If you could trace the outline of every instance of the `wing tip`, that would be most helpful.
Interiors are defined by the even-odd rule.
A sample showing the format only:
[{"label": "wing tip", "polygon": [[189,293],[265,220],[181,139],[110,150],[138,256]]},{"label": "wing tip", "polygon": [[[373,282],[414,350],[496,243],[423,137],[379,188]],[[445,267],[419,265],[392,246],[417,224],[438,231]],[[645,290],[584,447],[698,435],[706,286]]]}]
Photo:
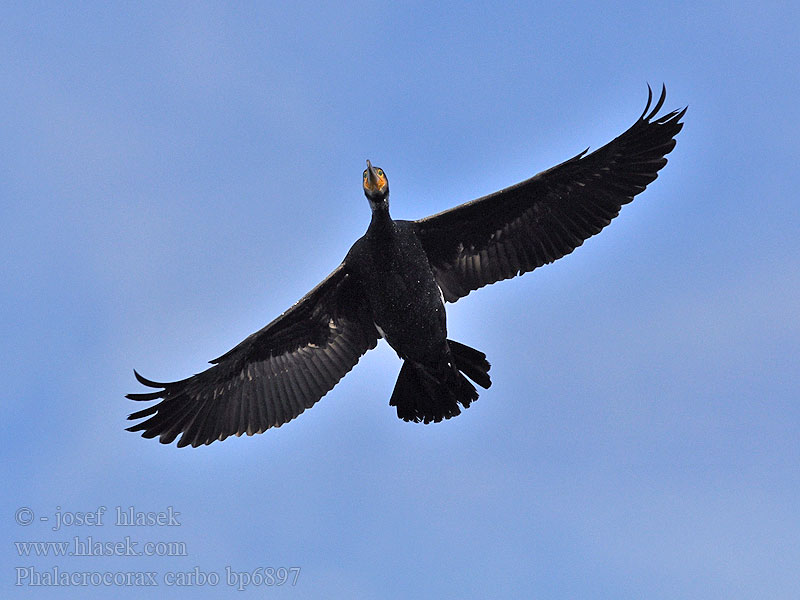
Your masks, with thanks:
[{"label": "wing tip", "polygon": [[163,390],[159,391],[144,393],[133,393],[127,394],[124,396],[128,399],[136,401],[150,401],[158,399],[163,397],[164,392]]},{"label": "wing tip", "polygon": [[134,368],[133,372],[135,377],[139,383],[148,387],[155,388],[166,388],[167,384],[153,381],[146,378],[140,374]]},{"label": "wing tip", "polygon": [[[653,102],[653,90],[649,83],[647,83],[648,97],[644,110],[637,121],[648,123],[652,122],[665,103],[666,97],[666,85],[662,83],[661,91],[657,100],[652,109],[650,108]],[[660,124],[675,123],[680,126],[683,124],[677,122],[684,117],[688,109],[688,105],[680,109],[676,109],[659,118],[654,121]]]},{"label": "wing tip", "polygon": [[641,115],[638,120],[647,122],[651,121],[662,107],[666,98],[666,88],[665,83],[662,83],[662,88],[658,99],[653,109],[649,110],[653,99],[653,90],[649,83],[647,83],[648,97],[646,105]]}]

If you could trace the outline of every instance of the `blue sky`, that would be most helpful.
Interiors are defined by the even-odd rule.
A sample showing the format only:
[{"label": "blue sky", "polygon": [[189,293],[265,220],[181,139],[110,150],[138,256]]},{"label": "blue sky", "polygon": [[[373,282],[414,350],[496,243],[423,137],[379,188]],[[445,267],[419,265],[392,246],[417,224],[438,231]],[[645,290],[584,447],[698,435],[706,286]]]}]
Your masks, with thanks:
[{"label": "blue sky", "polygon": [[[800,407],[800,266],[797,170],[798,12],[789,2],[739,3],[490,3],[373,3],[230,6],[223,4],[30,3],[2,9],[0,31],[0,245],[3,255],[0,330],[3,340],[2,582],[5,598],[163,597],[164,574],[199,570],[221,574],[219,585],[171,588],[173,596],[332,598],[796,598],[800,592]],[[641,113],[648,84],[667,84],[666,110],[689,105],[682,134],[659,179],[604,232],[555,265],[484,289],[448,308],[450,336],[485,351],[492,362],[493,387],[457,419],[429,427],[401,422],[387,404],[400,363],[382,344],[315,407],[281,429],[196,449],[166,447],[124,431],[135,369],[159,381],[186,377],[278,315],[333,269],[369,222],[359,179],[366,157],[385,169],[391,182],[393,216],[416,219],[511,184],[621,133]],[[183,542],[185,557],[22,557],[13,542],[70,540],[91,535],[100,541]],[[39,572],[157,572],[161,587],[17,588],[17,568],[33,567]],[[73,526],[51,531],[56,512],[93,512],[99,507],[180,512],[180,527]],[[226,568],[249,573],[260,567],[301,567],[297,585],[239,592],[225,581]],[[23,506],[36,517],[27,527],[13,520]]]}]

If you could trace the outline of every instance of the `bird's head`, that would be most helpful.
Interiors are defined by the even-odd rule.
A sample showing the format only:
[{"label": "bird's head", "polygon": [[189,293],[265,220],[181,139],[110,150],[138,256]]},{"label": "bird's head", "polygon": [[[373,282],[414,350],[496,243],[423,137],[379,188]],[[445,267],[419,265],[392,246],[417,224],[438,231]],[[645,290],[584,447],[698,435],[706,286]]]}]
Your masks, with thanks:
[{"label": "bird's head", "polygon": [[388,207],[388,199],[389,193],[388,180],[383,170],[377,167],[373,167],[369,160],[367,160],[367,168],[363,173],[363,186],[364,192],[373,209],[380,207]]}]

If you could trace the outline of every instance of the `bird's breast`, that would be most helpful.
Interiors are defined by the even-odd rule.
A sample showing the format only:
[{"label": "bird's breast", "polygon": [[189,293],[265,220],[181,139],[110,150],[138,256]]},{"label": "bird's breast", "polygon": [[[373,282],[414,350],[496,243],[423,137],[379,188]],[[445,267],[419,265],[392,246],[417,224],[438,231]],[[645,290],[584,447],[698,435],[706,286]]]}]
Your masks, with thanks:
[{"label": "bird's breast", "polygon": [[414,233],[400,228],[396,235],[384,237],[365,237],[351,260],[363,284],[364,292],[372,309],[375,324],[381,334],[401,357],[422,360],[426,357],[439,351],[446,337],[446,317],[440,289],[436,283],[434,275],[421,244]]}]

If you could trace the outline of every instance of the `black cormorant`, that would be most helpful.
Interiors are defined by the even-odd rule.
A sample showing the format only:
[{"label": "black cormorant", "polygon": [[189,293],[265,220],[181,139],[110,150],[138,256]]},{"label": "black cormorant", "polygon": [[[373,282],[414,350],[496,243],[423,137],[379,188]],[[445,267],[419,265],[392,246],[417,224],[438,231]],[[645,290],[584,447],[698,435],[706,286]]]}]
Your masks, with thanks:
[{"label": "black cormorant", "polygon": [[389,187],[385,172],[367,162],[362,184],[373,214],[368,229],[333,272],[285,313],[220,357],[207,370],[181,381],[161,383],[151,381],[134,372],[139,382],[157,391],[127,395],[131,400],[161,401],[129,416],[132,420],[149,417],[128,429],[169,444],[181,435],[178,446],[207,444],[234,435],[259,433],[291,421],[327,393],[382,336],[404,361],[390,400],[401,419],[426,423],[454,417],[479,397],[472,382],[486,389],[491,385],[486,354],[447,338],[445,302],[454,302],[480,287],[530,271],[570,253],[591,236],[601,231],[634,196],[642,192],[668,160],[664,157],[673,149],[686,108],[656,118],[665,98],[665,87],[651,112],[652,92],[649,88],[648,103],[639,119],[622,135],[588,155],[586,151],[521,183],[418,221],[394,221],[389,214]]}]

